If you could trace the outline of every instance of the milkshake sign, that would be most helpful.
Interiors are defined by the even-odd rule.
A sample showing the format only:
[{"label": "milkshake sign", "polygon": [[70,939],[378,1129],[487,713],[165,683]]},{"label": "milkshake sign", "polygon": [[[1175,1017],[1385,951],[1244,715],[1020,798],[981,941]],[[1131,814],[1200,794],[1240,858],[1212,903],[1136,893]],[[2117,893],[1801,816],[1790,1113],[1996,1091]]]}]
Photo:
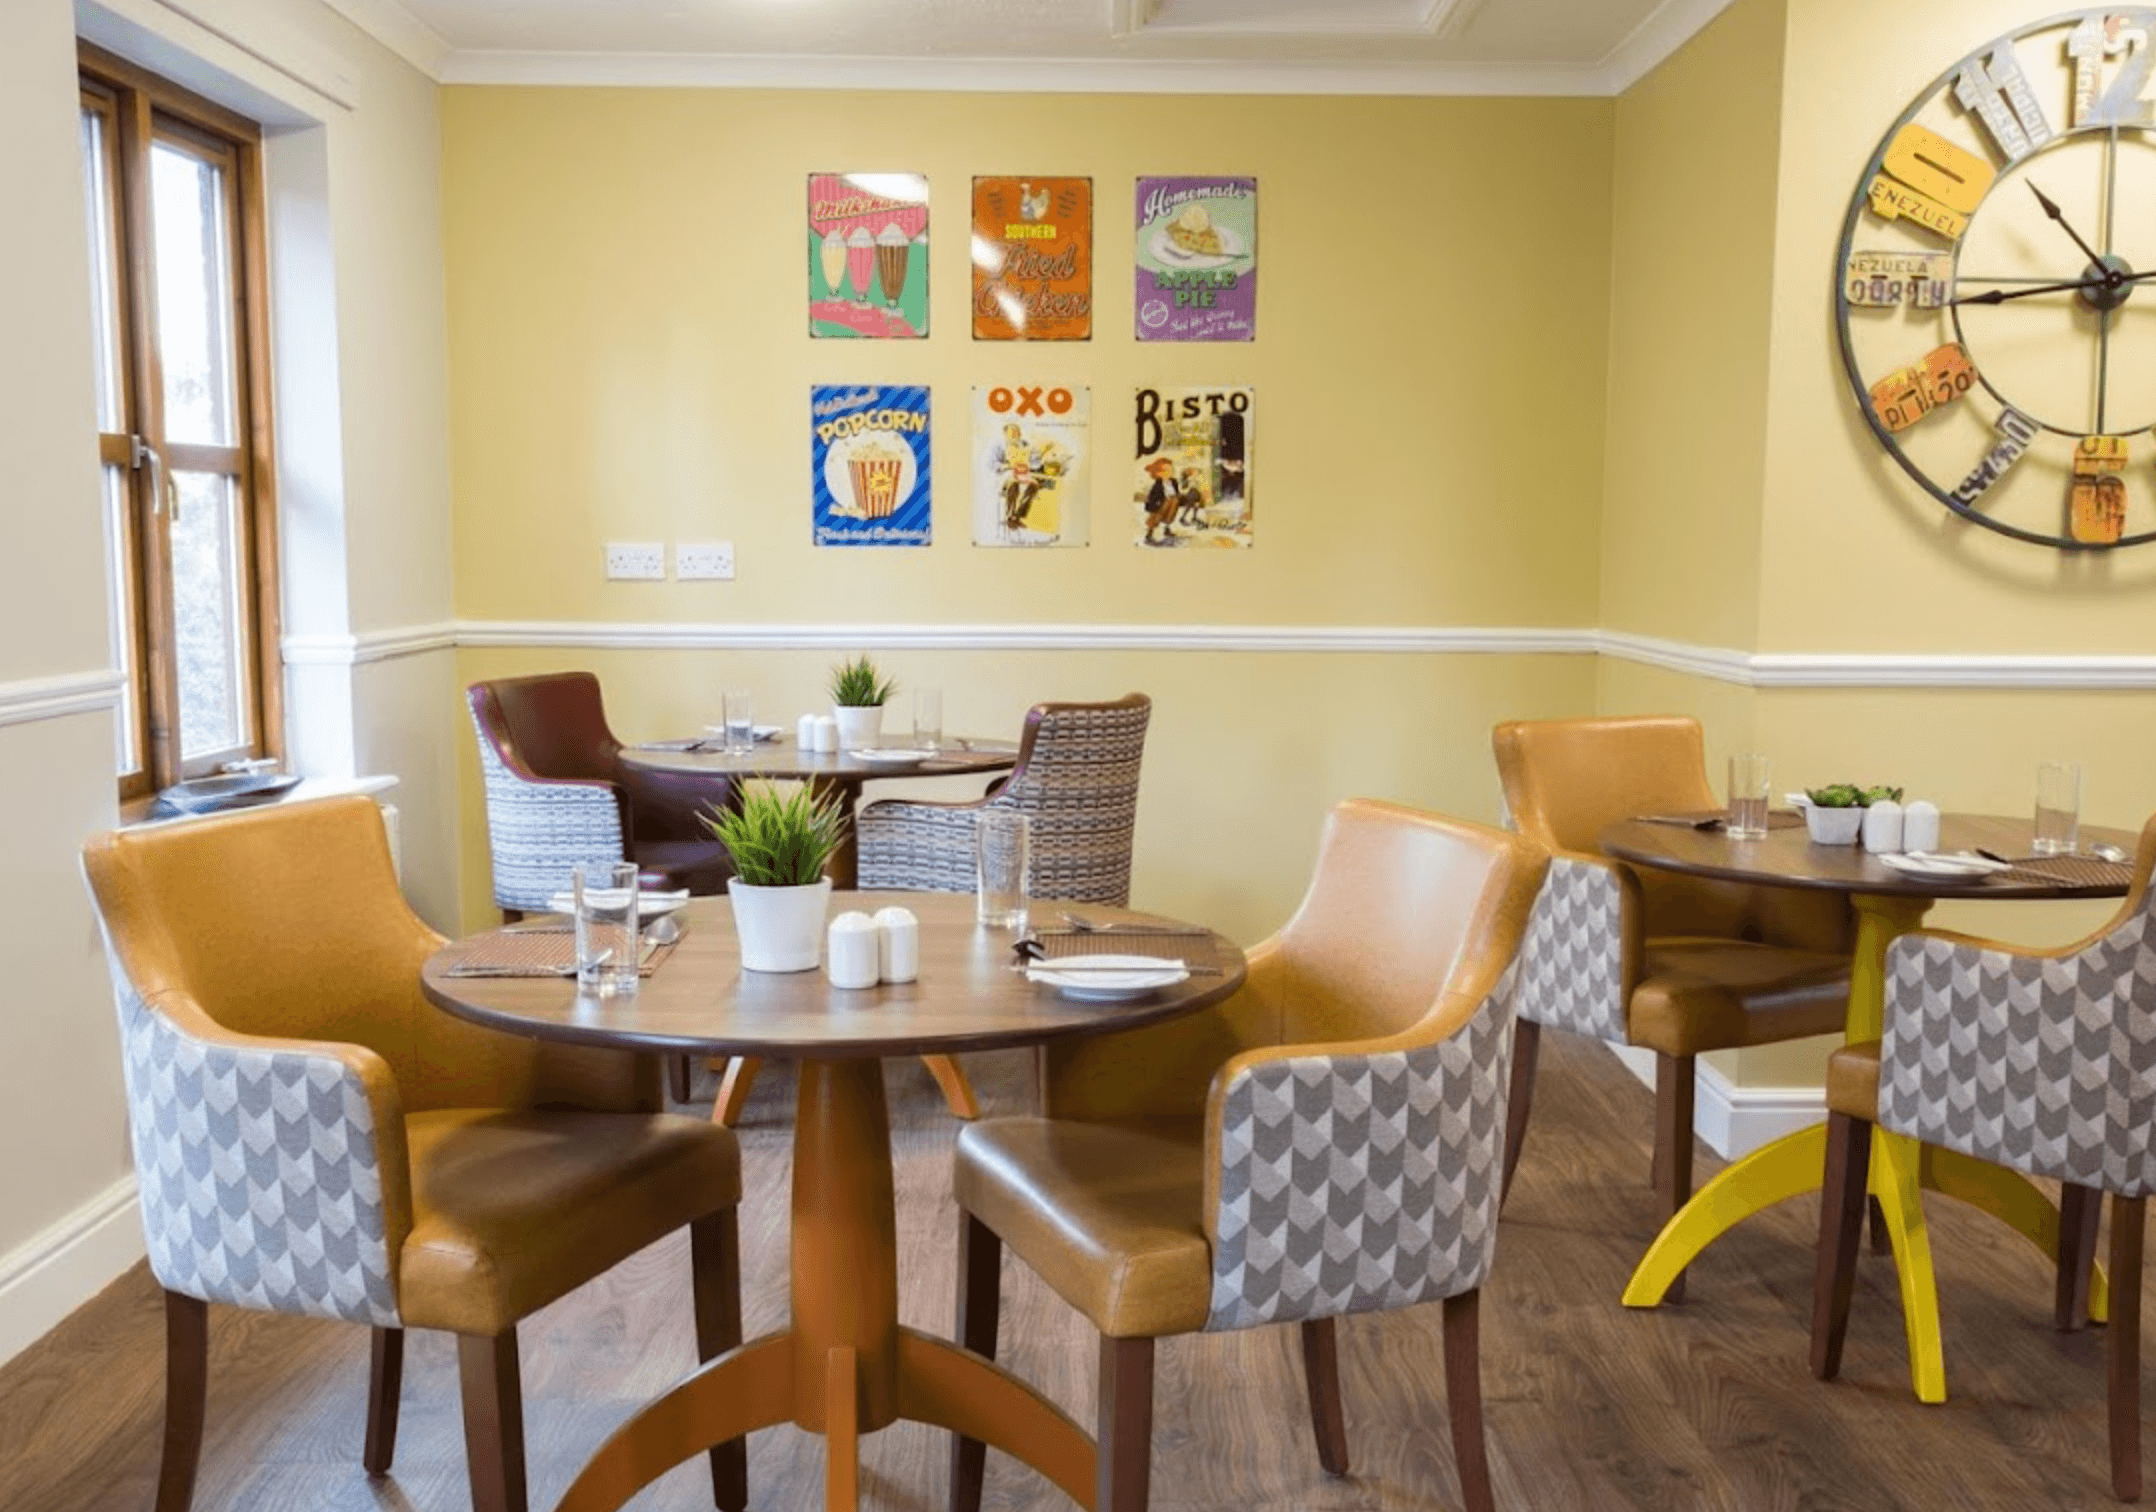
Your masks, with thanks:
[{"label": "milkshake sign", "polygon": [[808,186],[808,248],[810,334],[815,337],[919,338],[928,335],[928,184],[919,174],[821,174],[810,175]]},{"label": "milkshake sign", "polygon": [[811,439],[813,542],[820,546],[928,546],[931,539],[930,393],[927,388],[862,384],[812,386]]},{"label": "milkshake sign", "polygon": [[1257,184],[1254,178],[1141,177],[1136,186],[1136,282],[1134,306],[1136,337],[1142,341],[1249,341],[1255,334]]},{"label": "milkshake sign", "polygon": [[972,225],[974,337],[986,340],[1088,340],[1092,331],[1092,186],[1090,178],[975,178]]}]

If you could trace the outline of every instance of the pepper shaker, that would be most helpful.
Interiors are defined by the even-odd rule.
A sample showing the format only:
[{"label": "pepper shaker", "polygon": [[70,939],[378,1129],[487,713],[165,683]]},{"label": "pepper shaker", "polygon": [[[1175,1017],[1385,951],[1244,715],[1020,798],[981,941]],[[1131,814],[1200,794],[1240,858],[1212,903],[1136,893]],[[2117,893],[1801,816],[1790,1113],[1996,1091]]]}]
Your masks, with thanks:
[{"label": "pepper shaker", "polygon": [[1881,799],[1866,807],[1862,830],[1862,840],[1865,851],[1876,853],[1900,851],[1903,847],[1904,828],[1902,804],[1892,799]]},{"label": "pepper shaker", "polygon": [[857,911],[848,911],[833,919],[827,932],[826,971],[832,985],[841,988],[854,989],[874,987],[879,981],[879,930],[870,915]]},{"label": "pepper shaker", "polygon": [[1918,799],[1910,802],[1903,811],[1903,844],[1905,849],[1912,852],[1930,852],[1936,850],[1940,842],[1940,811],[1936,805],[1927,800]]},{"label": "pepper shaker", "polygon": [[880,977],[885,983],[908,983],[917,979],[919,972],[919,930],[917,917],[907,908],[892,906],[878,911],[874,918],[878,931],[880,951]]}]

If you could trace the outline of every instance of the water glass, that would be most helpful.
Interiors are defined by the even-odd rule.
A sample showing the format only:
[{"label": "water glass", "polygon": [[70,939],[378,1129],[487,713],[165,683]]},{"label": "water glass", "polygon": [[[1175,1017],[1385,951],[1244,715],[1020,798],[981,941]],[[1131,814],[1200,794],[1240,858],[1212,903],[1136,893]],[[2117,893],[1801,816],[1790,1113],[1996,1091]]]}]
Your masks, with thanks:
[{"label": "water glass", "polygon": [[1012,811],[984,810],[976,815],[975,830],[978,923],[1023,932],[1029,919],[1028,862],[1030,827],[1028,816]]},{"label": "water glass", "polygon": [[2032,849],[2038,855],[2069,854],[2076,850],[2078,839],[2078,818],[2081,800],[2082,767],[2076,762],[2045,762],[2038,769]]},{"label": "water glass", "polygon": [[746,690],[726,690],[723,696],[723,713],[726,751],[730,754],[745,755],[753,753],[755,741],[754,728],[754,712],[752,695]]},{"label": "water glass", "polygon": [[916,689],[914,697],[914,743],[918,748],[939,749],[942,741],[942,697],[940,687],[924,687]]},{"label": "water glass", "polygon": [[580,990],[605,995],[634,993],[638,987],[641,944],[638,915],[638,868],[631,862],[577,864],[573,870],[574,923],[577,982]]},{"label": "water glass", "polygon": [[1724,832],[1731,839],[1764,839],[1768,831],[1768,814],[1771,790],[1769,763],[1763,754],[1750,753],[1730,756],[1728,766],[1728,811]]}]

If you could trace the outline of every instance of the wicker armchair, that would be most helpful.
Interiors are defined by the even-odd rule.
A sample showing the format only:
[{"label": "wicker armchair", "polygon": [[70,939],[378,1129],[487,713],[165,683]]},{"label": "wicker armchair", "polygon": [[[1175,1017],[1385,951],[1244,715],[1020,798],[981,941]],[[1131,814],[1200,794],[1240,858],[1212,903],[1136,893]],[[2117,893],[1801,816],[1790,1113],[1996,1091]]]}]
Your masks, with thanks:
[{"label": "wicker armchair", "polygon": [[856,816],[859,880],[861,888],[964,892],[974,889],[974,816],[989,809],[1026,813],[1033,823],[1028,887],[1033,897],[1119,905],[1128,903],[1140,766],[1152,702],[1143,694],[1131,694],[1110,703],[1041,703],[1028,713],[1017,764],[1007,780],[989,796],[975,802],[950,804],[889,799],[864,806]]}]

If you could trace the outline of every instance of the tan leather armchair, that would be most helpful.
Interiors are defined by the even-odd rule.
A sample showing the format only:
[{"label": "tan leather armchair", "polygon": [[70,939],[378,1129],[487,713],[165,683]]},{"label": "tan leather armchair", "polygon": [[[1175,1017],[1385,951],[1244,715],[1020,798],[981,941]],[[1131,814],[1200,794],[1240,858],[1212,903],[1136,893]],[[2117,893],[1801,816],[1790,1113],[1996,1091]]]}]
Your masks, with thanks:
[{"label": "tan leather armchair", "polygon": [[[1491,1505],[1480,1415],[1476,1301],[1494,1248],[1511,1015],[1505,978],[1544,869],[1540,850],[1515,836],[1387,804],[1354,800],[1330,815],[1309,894],[1281,933],[1250,952],[1248,983],[1225,1003],[1152,1029],[1059,1045],[1043,1053],[1045,1117],[984,1119],[960,1132],[953,1184],[961,1211],[958,1330],[964,1346],[991,1357],[996,1347],[999,1255],[1006,1244],[1100,1332],[1098,1512],[1139,1512],[1148,1501],[1154,1339],[1175,1334],[1299,1321],[1321,1464],[1336,1475],[1348,1468],[1332,1320],[1342,1314],[1444,1300],[1448,1393],[1458,1471],[1471,1508]],[[960,1438],[953,1449],[952,1512],[974,1512],[981,1497],[984,1447]],[[1351,1242],[1333,1214],[1353,1212],[1360,1233]]]},{"label": "tan leather armchair", "polygon": [[[1691,1195],[1696,1063],[1698,1054],[1837,1032],[1845,1020],[1854,919],[1841,895],[1719,882],[1632,867],[1601,854],[1598,836],[1612,823],[1644,814],[1704,811],[1722,807],[1707,779],[1701,726],[1686,717],[1644,717],[1502,723],[1492,740],[1507,806],[1520,833],[1550,851],[1550,869],[1522,948],[1504,1180],[1508,1193],[1525,1140],[1541,1031],[1546,1025],[1656,1052],[1654,1183],[1663,1217],[1676,1213]],[[1667,1296],[1682,1297],[1682,1276]]]},{"label": "tan leather armchair", "polygon": [[[394,1449],[404,1328],[438,1328],[457,1334],[473,1505],[477,1512],[523,1512],[526,1503],[516,1323],[682,1225],[691,1228],[699,1353],[706,1359],[740,1342],[736,1216],[741,1174],[733,1136],[700,1120],[660,1113],[655,1063],[627,1055],[543,1045],[459,1022],[424,1001],[419,967],[444,942],[408,909],[398,889],[378,807],[355,797],[103,834],[86,845],[83,861],[110,953],[149,1266],[167,1295],[168,1393],[158,1512],[182,1512],[190,1505],[202,1438],[210,1302],[357,1322],[375,1330],[364,1466],[386,1475]],[[714,1487],[722,1509],[746,1505],[745,1461],[739,1441],[712,1452]]]},{"label": "tan leather armchair", "polygon": [[2066,1332],[2085,1324],[2102,1195],[2112,1193],[2107,1341],[2110,1456],[2114,1494],[2130,1502],[2141,1497],[2140,1339],[2146,1201],[2156,1182],[2156,1067],[2148,1050],[2156,1040],[2156,818],[2141,831],[2129,894],[2114,918],[2085,938],[2052,948],[2018,946],[1946,931],[1905,932],[1887,946],[1883,1040],[1838,1049],[1830,1059],[1827,1084],[1828,1144],[1812,1336],[1812,1369],[1823,1380],[1839,1374],[1864,1214],[1874,1123],[1884,1135],[1938,1147],[2061,1184],[2054,1325]]}]

